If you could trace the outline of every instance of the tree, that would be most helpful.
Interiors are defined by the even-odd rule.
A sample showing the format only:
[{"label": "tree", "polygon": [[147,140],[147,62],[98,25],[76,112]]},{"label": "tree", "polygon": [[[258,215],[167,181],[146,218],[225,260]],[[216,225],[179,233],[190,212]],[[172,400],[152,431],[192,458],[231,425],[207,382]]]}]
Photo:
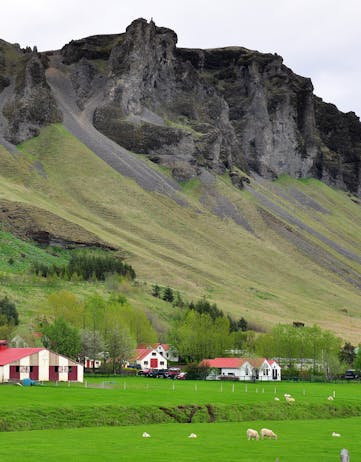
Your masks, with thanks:
[{"label": "tree", "polygon": [[163,294],[163,300],[167,301],[171,303],[173,302],[174,298],[173,290],[168,286],[164,289]]},{"label": "tree", "polygon": [[175,347],[181,357],[188,361],[199,361],[206,358],[211,358],[216,356],[223,355],[225,350],[231,346],[231,337],[229,334],[229,320],[225,317],[219,317],[213,320],[210,314],[206,313],[200,313],[194,310],[188,310],[180,319],[174,322],[173,327],[170,333],[170,341]]},{"label": "tree", "polygon": [[152,288],[152,296],[157,297],[155,298],[160,298],[161,293],[159,285],[155,284],[154,284]]},{"label": "tree", "polygon": [[248,323],[244,317],[241,317],[238,322],[238,329],[242,331],[247,331],[248,327]]},{"label": "tree", "polygon": [[42,342],[45,347],[59,354],[61,354],[71,358],[76,359],[81,350],[81,340],[79,332],[76,327],[74,327],[69,324],[62,318],[58,318],[51,324],[45,324],[42,330]]},{"label": "tree", "polygon": [[17,310],[15,304],[8,299],[8,297],[4,297],[4,298],[0,300],[0,316],[3,316],[3,320],[7,319],[5,323],[3,322],[2,324],[8,323],[7,324],[19,325],[19,318]]},{"label": "tree", "polygon": [[[82,358],[87,357],[94,360],[100,352],[104,352],[105,348],[105,343],[102,336],[100,332],[96,330],[84,329],[81,332],[81,354]],[[93,361],[93,370],[95,367],[95,361]]]},{"label": "tree", "polygon": [[85,328],[85,308],[84,303],[77,298],[76,295],[71,292],[63,290],[62,291],[56,292],[52,294],[48,297],[47,304],[51,311],[52,315],[56,318],[62,318],[70,324],[79,328]]},{"label": "tree", "polygon": [[358,346],[358,347],[356,356],[354,360],[354,366],[357,371],[361,371],[361,345]]},{"label": "tree", "polygon": [[355,348],[350,342],[346,342],[342,347],[339,352],[339,360],[345,363],[349,366],[353,366],[352,365],[356,356],[355,349]]},{"label": "tree", "polygon": [[129,360],[132,354],[136,347],[136,343],[134,338],[131,335],[127,327],[117,325],[119,326],[113,326],[107,333],[106,341],[107,349],[109,356],[112,361],[113,367],[113,373],[117,372],[116,371],[116,367],[118,364],[121,368],[125,361]]}]

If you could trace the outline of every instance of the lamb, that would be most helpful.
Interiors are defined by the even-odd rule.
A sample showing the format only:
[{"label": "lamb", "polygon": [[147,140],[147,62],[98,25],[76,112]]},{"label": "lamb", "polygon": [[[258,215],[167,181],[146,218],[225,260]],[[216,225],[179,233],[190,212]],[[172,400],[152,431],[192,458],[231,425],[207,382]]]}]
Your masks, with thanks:
[{"label": "lamb", "polygon": [[277,434],[275,434],[272,430],[264,428],[262,428],[261,431],[261,439],[264,439],[265,437],[270,438],[276,439],[277,441]]},{"label": "lamb", "polygon": [[332,434],[333,437],[341,437],[341,434],[334,432]]},{"label": "lamb", "polygon": [[249,440],[254,439],[259,440],[259,435],[258,431],[257,431],[253,429],[247,429],[246,435],[247,433],[247,439]]},{"label": "lamb", "polygon": [[150,438],[150,434],[146,432],[143,432],[142,437],[146,438]]},{"label": "lamb", "polygon": [[330,395],[330,397],[329,395],[327,399],[330,401],[333,401],[334,400],[333,396]]},{"label": "lamb", "polygon": [[194,433],[192,433],[187,437],[192,438],[197,438],[197,435]]},{"label": "lamb", "polygon": [[274,398],[275,401],[279,401],[279,398],[277,397]]},{"label": "lamb", "polygon": [[285,393],[284,396],[286,399],[290,397],[291,397],[291,395],[287,393]]},{"label": "lamb", "polygon": [[288,403],[295,402],[295,398],[294,398],[290,396],[285,398],[287,399],[286,400]]}]

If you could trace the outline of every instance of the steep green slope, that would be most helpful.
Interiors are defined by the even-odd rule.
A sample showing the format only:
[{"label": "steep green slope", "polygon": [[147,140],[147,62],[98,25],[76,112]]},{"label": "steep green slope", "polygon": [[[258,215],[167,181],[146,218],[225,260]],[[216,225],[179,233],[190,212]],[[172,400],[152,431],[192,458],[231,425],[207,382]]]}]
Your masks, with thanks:
[{"label": "steep green slope", "polygon": [[[0,199],[35,205],[93,233],[102,240],[125,251],[129,261],[136,270],[139,279],[152,283],[168,284],[190,297],[208,296],[224,310],[265,327],[280,321],[303,321],[308,324],[317,323],[353,341],[358,341],[361,324],[361,206],[345,193],[333,190],[315,180],[297,181],[285,177],[273,183],[253,178],[246,190],[241,191],[235,188],[227,177],[192,179],[181,188],[185,206],[159,193],[144,190],[134,181],[119,174],[101,160],[60,125],[54,125],[42,130],[41,135],[19,146],[21,153],[15,157],[0,147]],[[28,297],[28,309],[33,311],[33,300]]]}]

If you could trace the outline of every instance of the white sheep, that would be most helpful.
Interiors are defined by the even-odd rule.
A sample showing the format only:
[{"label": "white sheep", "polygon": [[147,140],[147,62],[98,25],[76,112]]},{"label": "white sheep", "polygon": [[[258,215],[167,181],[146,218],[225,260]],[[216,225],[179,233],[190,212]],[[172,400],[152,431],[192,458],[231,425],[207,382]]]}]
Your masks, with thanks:
[{"label": "white sheep", "polygon": [[275,402],[276,401],[280,401],[278,397],[274,397]]},{"label": "white sheep", "polygon": [[287,393],[285,393],[284,396],[286,398],[291,397],[291,395]]},{"label": "white sheep", "polygon": [[332,437],[341,437],[341,434],[334,432],[332,433]]},{"label": "white sheep", "polygon": [[275,434],[272,430],[264,428],[262,428],[261,431],[261,439],[264,439],[265,437],[270,438],[276,439],[277,441],[277,434]]},{"label": "white sheep", "polygon": [[191,433],[188,437],[189,438],[197,438],[197,435],[195,433]]},{"label": "white sheep", "polygon": [[150,438],[150,434],[146,432],[143,432],[142,437],[146,438]]},{"label": "white sheep", "polygon": [[247,433],[247,439],[249,440],[254,439],[259,440],[259,434],[257,430],[251,429],[247,429],[246,435]]},{"label": "white sheep", "polygon": [[327,399],[330,401],[333,401],[334,399],[334,397],[330,395],[330,397],[329,395]]},{"label": "white sheep", "polygon": [[294,398],[290,396],[288,397],[286,397],[286,401],[289,403],[295,402],[295,398]]}]

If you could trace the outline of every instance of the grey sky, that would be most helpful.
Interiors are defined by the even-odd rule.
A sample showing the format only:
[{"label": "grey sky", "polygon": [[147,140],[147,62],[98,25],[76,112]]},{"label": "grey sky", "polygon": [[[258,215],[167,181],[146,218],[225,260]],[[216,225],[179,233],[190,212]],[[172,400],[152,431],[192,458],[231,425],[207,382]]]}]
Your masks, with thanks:
[{"label": "grey sky", "polygon": [[123,32],[132,20],[141,17],[148,19],[153,18],[157,25],[172,28],[178,35],[178,46],[208,48],[236,45],[265,52],[276,52],[284,57],[284,63],[297,73],[312,78],[316,94],[346,112],[352,110],[361,115],[361,5],[360,0],[186,0],[177,2],[173,0],[47,0],[1,0],[0,18],[1,26],[0,38],[26,46],[38,45],[39,50],[58,49],[71,40],[91,35]]}]

